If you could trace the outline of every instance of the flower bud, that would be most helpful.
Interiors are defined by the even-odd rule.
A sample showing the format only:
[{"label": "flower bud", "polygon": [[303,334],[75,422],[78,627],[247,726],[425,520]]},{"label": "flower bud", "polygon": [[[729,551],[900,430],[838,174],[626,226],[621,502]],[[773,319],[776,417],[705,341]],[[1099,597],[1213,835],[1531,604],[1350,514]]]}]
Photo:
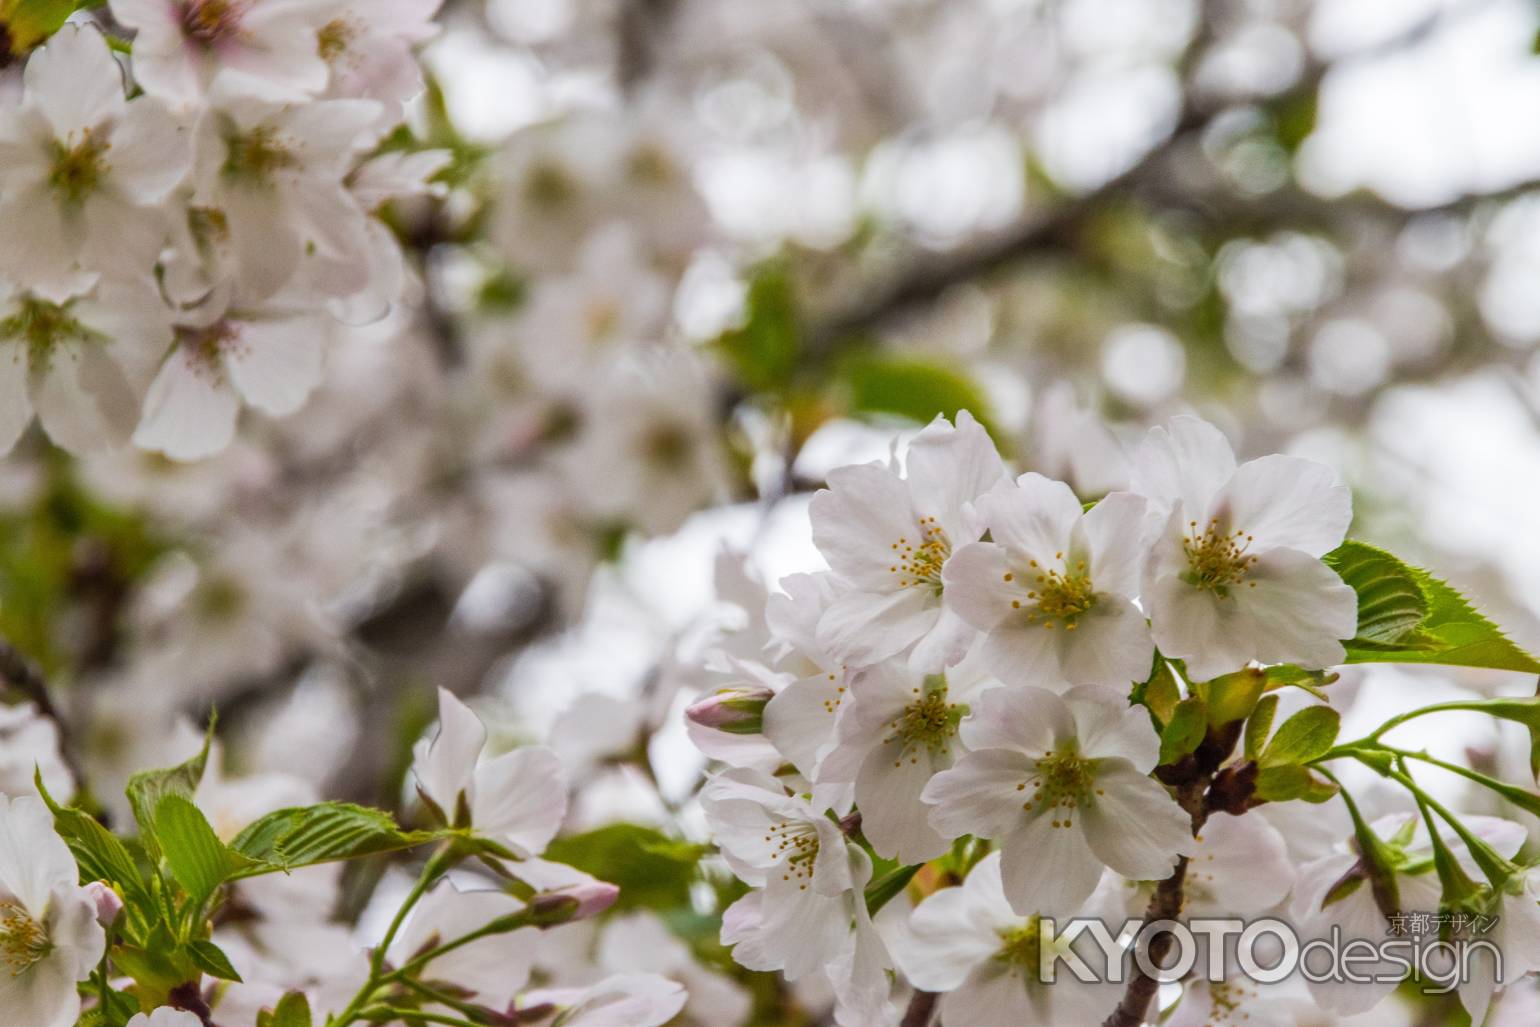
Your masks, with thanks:
[{"label": "flower bud", "polygon": [[531,920],[539,926],[551,926],[594,917],[603,912],[615,903],[620,893],[619,886],[603,881],[591,880],[557,890],[536,895],[530,900],[527,911]]},{"label": "flower bud", "polygon": [[586,919],[594,917],[610,908],[618,899],[621,889],[612,883],[596,880],[567,889],[567,893],[577,898],[578,906],[573,919]]},{"label": "flower bud", "polygon": [[720,690],[696,702],[686,710],[687,719],[698,726],[732,734],[745,735],[762,733],[764,709],[775,694],[768,688],[760,685],[740,685]]},{"label": "flower bud", "polygon": [[124,907],[123,898],[105,881],[95,881],[84,886],[87,896],[94,906],[98,923],[104,928],[109,927],[114,923]]}]

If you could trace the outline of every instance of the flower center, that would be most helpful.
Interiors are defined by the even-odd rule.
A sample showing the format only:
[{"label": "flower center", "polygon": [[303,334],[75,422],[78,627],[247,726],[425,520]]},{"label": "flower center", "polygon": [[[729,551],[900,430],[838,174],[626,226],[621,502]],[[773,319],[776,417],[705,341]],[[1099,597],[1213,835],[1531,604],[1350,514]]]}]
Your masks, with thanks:
[{"label": "flower center", "polygon": [[295,166],[296,160],[271,127],[262,126],[244,134],[231,134],[226,136],[226,160],[222,171],[229,177],[261,181],[269,179],[274,172]]},{"label": "flower center", "polygon": [[1035,975],[1040,967],[1041,945],[1041,926],[1039,917],[1033,916],[1023,925],[1000,932],[1001,946],[994,958],[1011,966],[1031,970]]},{"label": "flower center", "polygon": [[44,371],[50,366],[56,347],[65,341],[102,341],[102,337],[80,324],[70,312],[71,303],[60,305],[28,295],[20,301],[16,313],[0,321],[0,341],[15,340],[27,346],[31,368],[35,371]]},{"label": "flower center", "polygon": [[357,30],[349,20],[339,17],[326,24],[317,33],[318,52],[324,61],[331,62],[345,53],[358,34]]},{"label": "flower center", "polygon": [[111,145],[95,137],[89,128],[82,131],[80,140],[71,146],[54,141],[54,157],[48,183],[69,203],[78,204],[95,191],[108,167],[103,157]]},{"label": "flower center", "polygon": [[[1035,602],[1028,612],[1028,623],[1034,623],[1042,617],[1044,628],[1052,629],[1056,624],[1062,624],[1066,631],[1077,630],[1079,616],[1093,608],[1096,600],[1086,561],[1077,561],[1073,569],[1043,569],[1037,560],[1030,560],[1029,566],[1033,575],[1033,588],[1027,592],[1027,599]],[[1003,575],[1005,582],[1010,583],[1017,577],[1012,571]],[[1012,600],[1012,608],[1020,610],[1023,605],[1021,600]],[[1055,553],[1055,560],[1063,561],[1064,553]]]},{"label": "flower center", "polygon": [[890,572],[898,576],[898,586],[930,588],[939,596],[942,591],[941,570],[951,553],[951,545],[945,530],[934,516],[920,518],[917,523],[918,539],[912,540],[907,536],[900,537],[891,547],[898,561],[890,566]]},{"label": "flower center", "polygon": [[0,963],[14,978],[19,976],[48,955],[52,950],[52,945],[43,926],[31,917],[27,911],[16,903],[0,903]]},{"label": "flower center", "polygon": [[912,690],[916,697],[889,725],[890,733],[884,740],[885,744],[897,742],[902,743],[901,758],[894,763],[895,768],[902,766],[902,756],[908,756],[911,764],[918,763],[918,749],[927,748],[935,757],[948,755],[951,740],[956,734],[960,720],[968,712],[966,706],[947,702],[948,691],[943,678],[927,678],[926,689],[916,688]]},{"label": "flower center", "polygon": [[207,48],[237,32],[243,8],[234,0],[193,0],[184,10],[183,27],[185,34]]},{"label": "flower center", "polygon": [[804,821],[782,821],[772,827],[764,840],[775,846],[774,857],[782,860],[783,881],[798,881],[800,890],[805,890],[811,880],[820,845],[818,833],[815,826]]},{"label": "flower center", "polygon": [[1103,791],[1094,787],[1094,761],[1083,758],[1071,746],[1062,751],[1050,751],[1038,760],[1033,776],[1027,781],[1016,786],[1018,792],[1032,788],[1032,794],[1023,804],[1023,809],[1029,811],[1035,809],[1041,814],[1049,814],[1053,817],[1051,827],[1068,828],[1073,825],[1072,816],[1075,810],[1089,802],[1093,795],[1102,795]]},{"label": "flower center", "polygon": [[1242,1007],[1247,1001],[1257,999],[1261,993],[1255,989],[1248,989],[1240,982],[1232,983],[1228,981],[1214,981],[1209,983],[1209,989],[1212,1007],[1209,1022],[1214,1027],[1226,1024],[1236,1024],[1249,1020],[1250,1016]]},{"label": "flower center", "polygon": [[[1216,517],[1200,533],[1198,521],[1189,521],[1182,545],[1190,568],[1181,579],[1196,588],[1212,592],[1222,598],[1228,596],[1230,588],[1241,583],[1259,557],[1247,553],[1254,537],[1239,529],[1227,534]],[[1249,582],[1250,587],[1255,587],[1255,582]]]}]

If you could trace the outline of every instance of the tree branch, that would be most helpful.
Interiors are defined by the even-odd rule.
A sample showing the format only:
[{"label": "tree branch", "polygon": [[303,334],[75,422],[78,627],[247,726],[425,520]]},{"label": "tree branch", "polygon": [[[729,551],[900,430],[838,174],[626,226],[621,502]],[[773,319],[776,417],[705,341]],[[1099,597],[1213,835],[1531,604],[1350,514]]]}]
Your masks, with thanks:
[{"label": "tree branch", "polygon": [[[1032,255],[1072,248],[1079,229],[1096,214],[1122,199],[1149,190],[1173,206],[1203,208],[1210,205],[1175,186],[1167,172],[1168,157],[1201,135],[1218,111],[1207,109],[1189,86],[1182,109],[1170,134],[1127,169],[1094,189],[1032,215],[988,240],[941,255],[906,261],[906,269],[871,289],[809,328],[807,346],[814,355],[827,352],[842,338],[872,331],[908,311],[932,302],[954,287],[986,277]],[[1278,107],[1315,94],[1329,71],[1339,65],[1377,60],[1422,43],[1442,29],[1487,7],[1492,0],[1472,0],[1458,8],[1440,9],[1393,38],[1327,62],[1311,61],[1293,86],[1266,102]],[[1287,213],[1321,223],[1340,218],[1344,203],[1326,204],[1297,189],[1285,194]],[[1185,79],[1212,41],[1217,16],[1209,9],[1180,63]],[[1371,195],[1350,201],[1345,207],[1358,214],[1410,218],[1424,211],[1403,209]],[[1256,215],[1258,202],[1229,196],[1216,201],[1231,216]],[[1486,197],[1472,195],[1440,208],[1453,212],[1464,210]],[[1523,182],[1492,195],[1511,195],[1528,189],[1533,183]]]},{"label": "tree branch", "polygon": [[913,996],[900,1023],[900,1027],[930,1027],[939,998],[939,993],[916,991]]},{"label": "tree branch", "polygon": [[45,679],[38,667],[6,641],[0,638],[0,683],[7,684],[31,703],[40,715],[54,724],[58,735],[58,745],[60,756],[73,778],[77,789],[84,789],[85,781],[82,769],[74,753],[69,724],[50,696]]}]

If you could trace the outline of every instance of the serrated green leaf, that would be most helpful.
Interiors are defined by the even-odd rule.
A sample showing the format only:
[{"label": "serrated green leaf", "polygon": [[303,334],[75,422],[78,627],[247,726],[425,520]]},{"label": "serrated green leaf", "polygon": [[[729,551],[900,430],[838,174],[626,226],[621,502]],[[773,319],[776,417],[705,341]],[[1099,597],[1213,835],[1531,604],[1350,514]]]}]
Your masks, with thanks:
[{"label": "serrated green leaf", "polygon": [[199,809],[191,800],[180,795],[172,794],[162,798],[157,808],[155,819],[155,833],[162,847],[164,859],[173,877],[187,894],[194,910],[199,910],[219,886],[238,873],[252,867],[257,861],[226,846],[217,836]]},{"label": "serrated green leaf", "polygon": [[1519,647],[1457,591],[1425,570],[1408,565],[1383,550],[1353,540],[1323,558],[1360,595],[1359,623],[1356,637],[1345,644],[1349,663],[1382,662],[1451,665],[1540,673],[1540,661]]},{"label": "serrated green leaf", "polygon": [[1337,786],[1313,775],[1307,767],[1297,764],[1287,764],[1263,768],[1258,775],[1254,796],[1260,800],[1276,802],[1301,800],[1312,803],[1322,803],[1334,797],[1338,790]]},{"label": "serrated green leaf", "polygon": [[79,810],[58,805],[48,792],[39,773],[35,778],[35,786],[54,817],[55,829],[70,848],[80,870],[81,882],[106,881],[117,885],[123,892],[131,907],[142,908],[150,904],[141,870],[123,842],[92,817]]},{"label": "serrated green leaf", "polygon": [[1412,568],[1388,552],[1358,541],[1348,541],[1322,558],[1358,595],[1358,628],[1348,647],[1377,651],[1383,649],[1416,649],[1431,646],[1433,641],[1418,633],[1429,612],[1429,601]]},{"label": "serrated green leaf", "polygon": [[190,802],[203,776],[212,742],[214,727],[211,723],[206,733],[203,745],[199,753],[183,763],[173,767],[141,772],[131,777],[125,790],[140,831],[140,840],[153,860],[160,860],[162,850],[155,833],[155,819],[162,800],[169,796],[180,796]]},{"label": "serrated green leaf", "polygon": [[191,943],[188,947],[189,956],[195,965],[204,973],[217,979],[240,983],[242,979],[225,953],[211,941],[204,940]]},{"label": "serrated green leaf", "polygon": [[1279,701],[1278,695],[1265,695],[1258,702],[1246,725],[1244,735],[1244,754],[1246,759],[1255,761],[1259,759],[1272,727]]},{"label": "serrated green leaf", "polygon": [[1159,761],[1162,765],[1173,763],[1197,749],[1207,732],[1208,722],[1207,708],[1205,702],[1197,696],[1191,696],[1177,704],[1170,720],[1161,734]]},{"label": "serrated green leaf", "polygon": [[252,876],[256,874],[403,850],[441,836],[438,832],[404,832],[389,815],[381,811],[351,804],[333,802],[280,810],[263,817],[248,826],[231,843],[230,848],[254,861],[256,865],[236,876]]},{"label": "serrated green leaf", "polygon": [[1332,748],[1340,729],[1340,714],[1329,706],[1309,706],[1297,712],[1285,721],[1262,750],[1258,763],[1264,768],[1307,763],[1323,755]]}]

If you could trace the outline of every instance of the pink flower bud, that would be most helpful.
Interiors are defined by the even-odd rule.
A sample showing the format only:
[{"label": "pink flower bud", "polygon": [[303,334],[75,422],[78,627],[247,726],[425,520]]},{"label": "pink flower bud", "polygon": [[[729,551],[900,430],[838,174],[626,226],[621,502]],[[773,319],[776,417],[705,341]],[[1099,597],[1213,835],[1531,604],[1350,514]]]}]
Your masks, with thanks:
[{"label": "pink flower bud", "polygon": [[85,886],[86,895],[94,905],[98,923],[105,928],[113,924],[125,906],[121,897],[110,885],[103,881],[94,881]]},{"label": "pink flower bud", "polygon": [[612,883],[595,880],[570,888],[567,892],[577,898],[578,906],[572,919],[585,919],[594,917],[608,909],[617,901],[621,889]]},{"label": "pink flower bud", "polygon": [[764,708],[774,695],[769,688],[757,685],[741,685],[720,690],[698,701],[686,710],[686,716],[692,723],[705,728],[741,735],[762,733]]}]

